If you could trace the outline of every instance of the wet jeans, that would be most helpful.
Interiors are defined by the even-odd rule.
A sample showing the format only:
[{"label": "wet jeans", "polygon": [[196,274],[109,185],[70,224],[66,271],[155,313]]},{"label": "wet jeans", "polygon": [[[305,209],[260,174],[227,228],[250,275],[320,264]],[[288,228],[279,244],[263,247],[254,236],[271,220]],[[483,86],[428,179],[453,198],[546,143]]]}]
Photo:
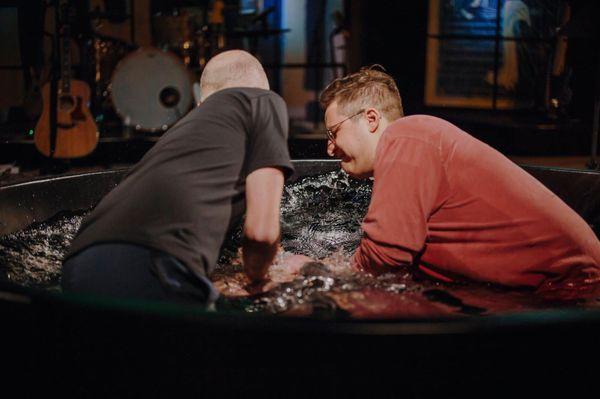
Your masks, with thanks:
[{"label": "wet jeans", "polygon": [[91,246],[70,258],[63,264],[62,285],[64,291],[69,292],[94,294],[115,298],[153,300],[192,304],[213,304],[219,295],[208,278],[194,274],[175,258],[162,252],[133,244],[117,243],[110,243]]}]

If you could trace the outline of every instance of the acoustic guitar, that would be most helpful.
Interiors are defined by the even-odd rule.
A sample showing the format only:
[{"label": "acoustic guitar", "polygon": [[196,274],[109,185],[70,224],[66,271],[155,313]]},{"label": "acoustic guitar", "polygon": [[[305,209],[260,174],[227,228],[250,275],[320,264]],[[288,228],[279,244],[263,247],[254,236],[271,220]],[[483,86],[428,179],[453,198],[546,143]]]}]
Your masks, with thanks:
[{"label": "acoustic guitar", "polygon": [[70,28],[68,23],[69,13],[67,4],[62,4],[61,9],[63,20],[60,33],[61,63],[56,104],[56,135],[52,138],[51,119],[51,97],[50,82],[45,84],[42,88],[43,112],[35,128],[34,139],[36,148],[47,157],[64,159],[84,157],[94,150],[98,142],[98,130],[88,106],[90,99],[91,92],[88,84],[80,80],[71,79],[70,34]]}]

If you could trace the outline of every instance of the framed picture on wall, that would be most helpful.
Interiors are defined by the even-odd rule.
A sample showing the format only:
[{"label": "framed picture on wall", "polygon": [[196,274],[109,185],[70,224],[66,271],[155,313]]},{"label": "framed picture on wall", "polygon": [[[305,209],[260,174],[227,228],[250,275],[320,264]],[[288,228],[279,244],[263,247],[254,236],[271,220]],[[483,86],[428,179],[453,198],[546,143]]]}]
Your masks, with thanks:
[{"label": "framed picture on wall", "polygon": [[548,64],[553,55],[556,40],[555,33],[560,23],[560,1],[540,0],[430,0],[428,22],[425,103],[429,106],[499,109],[531,108],[543,101],[547,84]]}]

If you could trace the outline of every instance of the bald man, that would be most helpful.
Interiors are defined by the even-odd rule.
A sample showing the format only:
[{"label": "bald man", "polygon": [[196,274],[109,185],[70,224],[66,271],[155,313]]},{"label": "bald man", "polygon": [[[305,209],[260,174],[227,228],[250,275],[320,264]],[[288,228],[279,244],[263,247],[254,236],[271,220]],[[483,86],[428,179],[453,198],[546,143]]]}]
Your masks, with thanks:
[{"label": "bald man", "polygon": [[243,232],[243,268],[252,282],[259,282],[263,280],[276,253],[279,241],[279,207],[285,178],[293,173],[287,146],[288,118],[284,101],[269,89],[269,84],[261,64],[248,52],[234,50],[219,54],[207,63],[200,80],[201,104],[168,130],[116,188],[107,195],[84,221],[70,248],[63,266],[62,286],[64,291],[93,294],[115,298],[130,298],[194,304],[211,304],[219,297],[209,278],[218,258],[220,250],[229,230],[245,216]]}]

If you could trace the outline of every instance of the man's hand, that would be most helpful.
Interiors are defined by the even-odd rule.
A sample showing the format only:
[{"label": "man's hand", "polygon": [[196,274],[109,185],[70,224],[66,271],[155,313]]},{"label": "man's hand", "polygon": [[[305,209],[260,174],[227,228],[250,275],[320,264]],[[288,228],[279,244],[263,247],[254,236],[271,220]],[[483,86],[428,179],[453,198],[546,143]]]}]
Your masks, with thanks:
[{"label": "man's hand", "polygon": [[295,275],[299,274],[300,271],[305,263],[314,262],[314,260],[308,256],[297,254],[289,256],[283,260],[280,264],[281,268],[286,274]]},{"label": "man's hand", "polygon": [[266,279],[269,266],[270,266],[277,252],[277,242],[271,243],[267,241],[265,242],[254,240],[245,236],[243,243],[243,267],[246,274],[252,283],[257,283]]},{"label": "man's hand", "polygon": [[273,288],[278,284],[273,281],[266,279],[268,280],[263,280],[251,282],[243,287],[249,295],[254,295],[263,293],[268,291]]},{"label": "man's hand", "polygon": [[256,294],[266,292],[280,284],[287,282],[293,281],[300,272],[302,268],[306,263],[315,261],[311,258],[304,255],[288,254],[290,255],[280,254],[281,258],[275,265],[270,268],[270,272],[264,275],[262,279],[251,279],[250,285],[249,283],[243,288],[250,294]]}]

